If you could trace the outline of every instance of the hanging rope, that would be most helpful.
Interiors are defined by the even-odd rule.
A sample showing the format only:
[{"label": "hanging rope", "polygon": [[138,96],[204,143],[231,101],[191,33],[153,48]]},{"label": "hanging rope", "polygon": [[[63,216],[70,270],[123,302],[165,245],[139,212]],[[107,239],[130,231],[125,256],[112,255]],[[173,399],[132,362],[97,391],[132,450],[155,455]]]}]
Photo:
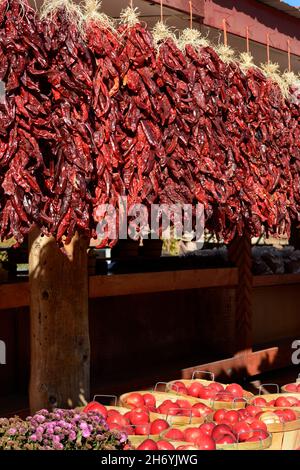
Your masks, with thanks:
[{"label": "hanging rope", "polygon": [[267,63],[270,64],[270,35],[271,34],[267,33]]},{"label": "hanging rope", "polygon": [[160,0],[160,11],[161,23],[163,23],[163,0]]},{"label": "hanging rope", "polygon": [[228,43],[227,32],[227,27],[226,20],[224,17],[223,21],[223,25],[224,37],[224,44],[227,48]]},{"label": "hanging rope", "polygon": [[133,0],[130,0],[130,8],[133,9]]},{"label": "hanging rope", "polygon": [[287,42],[288,52],[288,71],[291,72],[291,53],[290,38]]},{"label": "hanging rope", "polygon": [[249,28],[247,25],[246,30],[246,50],[249,55],[250,52],[250,48],[249,33]]},{"label": "hanging rope", "polygon": [[193,7],[192,0],[189,0],[189,4],[190,16],[190,29],[193,29]]}]

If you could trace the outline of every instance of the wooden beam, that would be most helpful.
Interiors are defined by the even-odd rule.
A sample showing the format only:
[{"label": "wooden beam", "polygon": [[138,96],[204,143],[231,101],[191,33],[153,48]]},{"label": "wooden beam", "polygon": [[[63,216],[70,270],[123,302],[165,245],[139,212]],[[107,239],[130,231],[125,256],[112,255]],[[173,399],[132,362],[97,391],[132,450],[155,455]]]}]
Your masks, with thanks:
[{"label": "wooden beam", "polygon": [[[219,287],[231,287],[237,285],[238,279],[238,270],[235,268],[228,268],[224,269],[211,269],[148,273],[126,274],[108,276],[102,275],[89,277],[89,298],[96,298],[126,295],[183,290],[202,288]],[[30,291],[28,282],[9,284],[0,284],[0,310],[12,309],[27,306],[29,305]]]},{"label": "wooden beam", "polygon": [[114,296],[161,292],[216,287],[236,286],[239,272],[234,268],[227,269],[216,269],[194,270],[163,272],[130,274],[107,276],[98,276],[90,277],[90,290],[89,294],[90,298],[107,297]]},{"label": "wooden beam", "polygon": [[273,274],[269,275],[254,276],[253,281],[253,287],[264,287],[271,286],[290,285],[299,284],[300,282],[300,274],[281,274],[279,275]]}]

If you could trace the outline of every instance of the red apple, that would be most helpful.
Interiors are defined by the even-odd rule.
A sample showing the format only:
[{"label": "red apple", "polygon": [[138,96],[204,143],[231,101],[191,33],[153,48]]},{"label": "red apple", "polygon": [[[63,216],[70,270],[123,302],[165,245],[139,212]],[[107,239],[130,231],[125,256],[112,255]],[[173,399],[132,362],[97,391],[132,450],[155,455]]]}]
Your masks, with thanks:
[{"label": "red apple", "polygon": [[145,403],[143,397],[140,393],[136,392],[133,392],[128,395],[126,399],[126,404],[131,408],[139,408],[145,405]]},{"label": "red apple", "polygon": [[196,403],[198,404],[194,404],[192,408],[198,410],[201,416],[201,417],[205,417],[212,413],[213,411],[213,409],[202,403]]},{"label": "red apple", "polygon": [[[131,411],[127,411],[129,412],[126,412],[123,416],[130,421]],[[108,413],[109,416],[110,414],[110,412],[115,410],[109,410]]]},{"label": "red apple", "polygon": [[233,435],[232,428],[229,426],[225,424],[219,424],[213,429],[211,437],[216,441],[225,435]]},{"label": "red apple", "polygon": [[211,382],[208,386],[208,388],[210,388],[218,392],[223,391],[224,391],[224,386],[221,384],[217,382]]},{"label": "red apple", "polygon": [[287,399],[290,404],[290,406],[299,406],[300,404],[299,400],[296,397],[290,396],[288,397],[287,398]]},{"label": "red apple", "polygon": [[[257,413],[261,412],[261,411],[260,407],[254,406],[255,405],[250,405],[245,408],[246,412],[250,415],[249,416],[255,417]],[[239,411],[241,411],[240,409]]]},{"label": "red apple", "polygon": [[149,422],[149,413],[148,413],[142,409],[137,408],[132,410],[130,416],[130,420],[131,424],[136,425],[145,424]]},{"label": "red apple", "polygon": [[221,421],[217,424],[221,425],[225,425],[230,427],[231,429],[232,427],[234,423],[233,423],[228,420],[225,419]]},{"label": "red apple", "polygon": [[243,408],[243,409],[238,410],[239,414],[239,417],[240,421],[247,419],[249,417],[249,413],[248,413],[247,409]]},{"label": "red apple", "polygon": [[216,445],[213,439],[210,437],[204,434],[198,438],[195,444],[199,449],[200,450],[214,450],[216,449]]},{"label": "red apple", "polygon": [[284,410],[280,409],[276,410],[273,412],[280,418],[280,422],[283,423],[285,422],[285,415]]},{"label": "red apple", "polygon": [[180,407],[174,403],[170,400],[165,400],[157,409],[159,413],[173,416],[177,415],[180,411]]},{"label": "red apple", "polygon": [[260,397],[257,397],[252,400],[251,404],[258,407],[266,407],[267,403],[267,402],[264,398]]},{"label": "red apple", "polygon": [[150,433],[150,423],[144,423],[146,424],[142,424],[135,426],[135,434],[138,435],[149,435]]},{"label": "red apple", "polygon": [[239,384],[233,383],[228,385],[227,386],[225,390],[225,391],[230,393],[232,394],[234,398],[239,398],[244,396],[244,391],[242,387]]},{"label": "red apple", "polygon": [[217,393],[216,390],[206,387],[204,387],[199,393],[199,398],[207,400],[213,400],[215,397]]},{"label": "red apple", "polygon": [[170,442],[163,440],[159,440],[161,441],[157,441],[156,445],[157,445],[158,450],[175,450],[175,448]]},{"label": "red apple", "polygon": [[240,416],[238,412],[239,411],[233,410],[229,410],[231,411],[227,411],[227,413],[225,415],[225,420],[228,421],[233,424],[239,421]]},{"label": "red apple", "polygon": [[173,429],[169,429],[165,434],[164,437],[168,439],[169,440],[179,441],[183,441],[184,439],[184,433],[180,430],[176,428],[171,428]]},{"label": "red apple", "polygon": [[187,388],[183,382],[177,381],[171,385],[171,390],[175,391],[177,393],[183,394],[187,394],[188,392]]},{"label": "red apple", "polygon": [[239,441],[242,442],[248,441],[253,435],[253,430],[252,432],[250,425],[245,422],[239,422],[235,424],[233,428],[235,433],[236,434]]},{"label": "red apple", "polygon": [[147,393],[143,394],[143,396],[144,402],[146,406],[147,407],[156,407],[156,401],[155,397],[151,394],[150,393]]},{"label": "red apple", "polygon": [[116,414],[115,414],[108,417],[106,421],[107,421],[107,423],[110,427],[114,424],[117,424],[122,427],[126,426],[130,424],[128,419],[120,414],[120,413]]},{"label": "red apple", "polygon": [[267,432],[267,427],[266,423],[256,418],[250,417],[252,418],[248,418],[246,422],[247,422],[252,430],[262,430]]},{"label": "red apple", "polygon": [[176,404],[181,408],[185,409],[189,409],[193,407],[192,406],[190,402],[186,400],[182,400],[178,399],[177,401],[176,399]]},{"label": "red apple", "polygon": [[275,402],[275,406],[278,407],[287,407],[291,406],[290,402],[289,401],[286,397],[278,397]]},{"label": "red apple", "polygon": [[210,423],[203,423],[203,424],[199,426],[199,428],[203,434],[210,436],[211,436],[212,432],[216,425],[214,425],[216,424],[212,422]]},{"label": "red apple", "polygon": [[297,384],[293,383],[291,383],[286,385],[285,384],[285,389],[287,392],[291,392],[292,393],[297,392]]},{"label": "red apple", "polygon": [[166,420],[161,419],[157,419],[153,421],[150,426],[150,434],[153,435],[161,434],[163,431],[169,428],[169,425]]},{"label": "red apple", "polygon": [[285,419],[285,421],[292,421],[297,420],[297,414],[292,410],[288,409],[284,409],[283,411],[282,409]]},{"label": "red apple", "polygon": [[198,440],[197,439],[201,437],[203,433],[202,432],[199,428],[191,428],[193,427],[185,429],[184,434],[184,441],[194,443]]},{"label": "red apple", "polygon": [[226,415],[227,411],[226,409],[220,409],[216,411],[215,412],[213,415],[213,421],[217,422],[218,423],[223,420],[224,420]]},{"label": "red apple", "polygon": [[95,401],[93,401],[89,403],[84,407],[83,412],[87,413],[91,411],[94,411],[99,413],[100,414],[105,418],[107,418],[108,414],[108,412],[105,406]]},{"label": "red apple", "polygon": [[203,389],[204,388],[202,384],[198,382],[193,382],[188,388],[188,393],[189,395],[194,397],[198,397],[200,393]]},{"label": "red apple", "polygon": [[202,416],[200,412],[197,408],[192,407],[190,411],[190,415],[188,416],[196,417],[200,417]]},{"label": "red apple", "polygon": [[145,441],[138,446],[137,450],[145,450],[147,451],[158,450],[158,446],[157,445],[154,441],[150,439],[146,439]]}]

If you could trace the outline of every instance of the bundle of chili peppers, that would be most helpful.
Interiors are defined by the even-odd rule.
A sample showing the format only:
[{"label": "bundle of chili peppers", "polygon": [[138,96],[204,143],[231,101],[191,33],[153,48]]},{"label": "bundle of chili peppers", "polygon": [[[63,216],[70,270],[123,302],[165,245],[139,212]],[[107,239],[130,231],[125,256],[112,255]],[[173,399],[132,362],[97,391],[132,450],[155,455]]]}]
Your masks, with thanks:
[{"label": "bundle of chili peppers", "polygon": [[68,243],[76,231],[93,237],[97,222],[110,213],[99,209],[107,204],[119,210],[119,197],[127,196],[129,204],[143,204],[150,208],[151,204],[204,204],[207,229],[228,242],[237,234],[249,233],[257,237],[263,232],[274,235],[289,234],[292,221],[300,218],[300,162],[299,99],[285,99],[276,83],[254,66],[245,71],[235,60],[222,60],[214,49],[204,44],[184,42],[179,45],[172,35],[157,41],[138,20],[116,27],[109,20],[94,11],[86,16],[68,0],[56,0],[55,4],[47,3],[41,18],[24,0],[2,0],[0,4],[0,80],[5,92],[0,100],[0,234],[2,238],[14,237],[19,243],[34,224],[46,234],[54,236],[58,242]]}]

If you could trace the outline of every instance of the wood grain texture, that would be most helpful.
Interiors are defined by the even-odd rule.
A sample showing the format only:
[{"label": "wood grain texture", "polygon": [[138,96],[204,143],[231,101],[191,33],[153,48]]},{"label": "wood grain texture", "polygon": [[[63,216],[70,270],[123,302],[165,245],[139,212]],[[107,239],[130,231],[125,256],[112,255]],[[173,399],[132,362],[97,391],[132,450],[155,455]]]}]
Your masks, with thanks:
[{"label": "wood grain texture", "polygon": [[252,323],[253,309],[252,305],[253,287],[252,264],[251,241],[251,237],[246,235],[243,236],[235,238],[229,247],[229,259],[235,264],[239,271],[239,278],[236,296],[236,333],[235,337],[236,343],[236,353],[239,354],[252,349]]},{"label": "wood grain texture", "polygon": [[30,252],[29,259],[30,281],[31,367],[30,392],[30,407],[32,412],[42,408],[65,407],[73,407],[81,403],[81,395],[90,398],[90,355],[88,303],[87,244],[85,239],[75,234],[69,246],[65,246],[66,254],[61,253],[53,238],[44,237],[35,230],[30,235]]},{"label": "wood grain texture", "polygon": [[197,289],[211,287],[216,287],[233,286],[237,284],[238,278],[238,270],[229,268],[227,269],[216,269],[194,270],[147,273],[129,274],[106,276],[97,276],[91,277],[89,282],[90,286],[89,294],[90,298],[104,297],[137,294],[159,292],[164,292],[191,289]]}]

